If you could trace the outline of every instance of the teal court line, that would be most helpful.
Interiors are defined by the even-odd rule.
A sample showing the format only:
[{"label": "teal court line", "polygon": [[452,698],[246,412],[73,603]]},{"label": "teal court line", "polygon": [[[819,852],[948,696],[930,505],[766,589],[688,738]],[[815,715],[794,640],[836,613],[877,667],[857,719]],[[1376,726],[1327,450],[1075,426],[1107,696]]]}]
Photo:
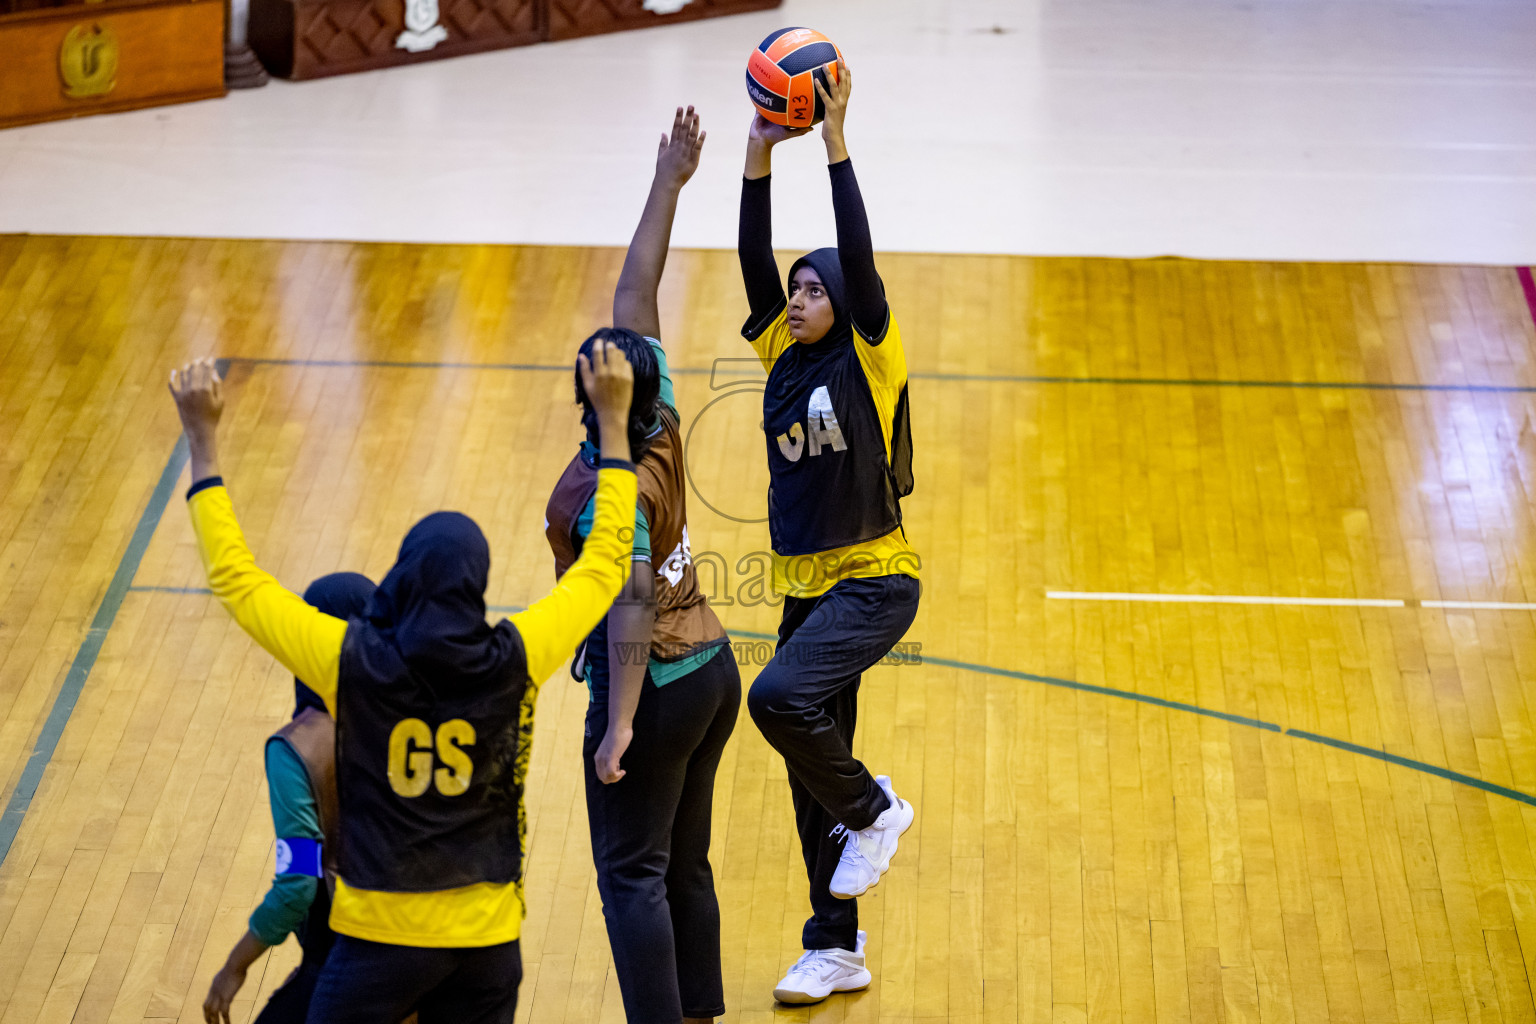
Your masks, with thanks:
[{"label": "teal court line", "polygon": [[[154,489],[34,744],[0,819],[0,866],[5,862],[49,763],[126,595],[130,592],[206,594],[206,587],[135,587],[131,584],[188,458],[185,438],[179,438]],[[1076,690],[1209,717],[1235,724],[1281,733],[1415,770],[1535,806],[1536,797],[1441,767],[1340,740],[1195,705],[1127,691],[997,667],[924,656],[928,664]],[[1369,390],[1380,391],[1518,394],[1536,393],[1536,386],[1514,386],[1193,379],[972,375],[915,372],[912,379],[951,382]],[[257,366],[514,370],[569,373],[572,367],[559,364],[416,362],[369,360],[306,360],[232,357],[218,360],[221,376],[234,364]],[[675,373],[692,375],[713,374],[713,368],[677,367]],[[773,635],[732,631],[732,635],[748,639],[777,639]],[[521,610],[510,606],[490,609],[503,613]]]},{"label": "teal court line", "polygon": [[[1536,386],[1513,385],[1390,383],[1351,381],[1299,381],[1205,378],[1143,378],[1139,377],[965,374],[911,371],[909,379],[951,383],[996,383],[1050,385],[1085,385],[1315,390],[1345,390],[1422,393],[1477,394],[1536,394]],[[515,371],[573,373],[573,367],[565,364],[521,363],[496,363],[366,360],[323,360],[232,357],[228,363],[249,366],[276,366],[306,368],[360,368]],[[715,371],[710,367],[673,366],[670,371],[677,375],[712,375]]]},{"label": "teal court line", "polygon": [[[1536,807],[1536,797],[1519,791],[1425,762],[1403,757],[1386,751],[1302,730],[1283,727],[1275,723],[1125,690],[980,664],[924,655],[920,663],[999,677],[1031,682],[1139,702],[1166,709],[1191,713],[1310,741],[1435,776]],[[731,630],[732,635],[750,639],[777,640],[776,635]]]},{"label": "teal court line", "polygon": [[125,598],[145,552],[169,502],[176,483],[189,458],[185,437],[180,437],[177,442],[147,503],[53,704],[0,819],[0,865],[6,859],[73,710]]}]

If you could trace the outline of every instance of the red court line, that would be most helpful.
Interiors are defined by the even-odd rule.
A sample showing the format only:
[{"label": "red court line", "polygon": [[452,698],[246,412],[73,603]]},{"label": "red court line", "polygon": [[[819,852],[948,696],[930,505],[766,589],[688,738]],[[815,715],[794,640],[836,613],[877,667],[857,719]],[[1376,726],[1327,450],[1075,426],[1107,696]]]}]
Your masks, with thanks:
[{"label": "red court line", "polygon": [[1527,266],[1517,267],[1517,273],[1521,282],[1528,309],[1534,323],[1536,323],[1536,282],[1533,278],[1532,268]]}]

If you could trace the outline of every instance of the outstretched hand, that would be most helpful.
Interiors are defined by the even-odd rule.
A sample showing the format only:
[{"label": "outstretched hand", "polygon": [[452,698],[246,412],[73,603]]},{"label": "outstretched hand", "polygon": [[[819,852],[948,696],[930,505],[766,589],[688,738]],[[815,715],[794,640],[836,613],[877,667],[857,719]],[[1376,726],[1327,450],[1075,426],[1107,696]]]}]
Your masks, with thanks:
[{"label": "outstretched hand", "polygon": [[792,128],[770,122],[759,112],[754,114],[754,118],[749,130],[749,142],[756,143],[770,148],[778,143],[807,134],[811,128]]},{"label": "outstretched hand", "polygon": [[685,108],[677,108],[670,136],[663,133],[658,151],[656,177],[676,189],[681,189],[696,171],[707,135],[701,128],[701,122],[692,105]]},{"label": "outstretched hand", "polygon": [[828,149],[830,162],[837,162],[841,159],[846,159],[846,151],[843,134],[848,104],[852,88],[851,73],[845,61],[840,58],[836,64],[837,77],[834,82],[828,75],[828,83],[824,86],[820,78],[813,78],[813,84],[823,103],[824,115],[822,135]]},{"label": "outstretched hand", "polygon": [[193,361],[170,373],[169,388],[176,404],[188,444],[193,482],[219,475],[216,439],[216,428],[224,407],[222,382],[212,357]]},{"label": "outstretched hand", "polygon": [[591,360],[584,354],[578,354],[578,369],[584,391],[591,401],[598,418],[600,438],[605,457],[613,456],[628,460],[628,421],[634,381],[633,370],[623,350],[610,341],[600,340],[593,347]]},{"label": "outstretched hand", "polygon": [[221,381],[213,358],[207,357],[186,364],[178,370],[171,370],[169,387],[189,441],[212,435],[222,413],[224,404]]}]

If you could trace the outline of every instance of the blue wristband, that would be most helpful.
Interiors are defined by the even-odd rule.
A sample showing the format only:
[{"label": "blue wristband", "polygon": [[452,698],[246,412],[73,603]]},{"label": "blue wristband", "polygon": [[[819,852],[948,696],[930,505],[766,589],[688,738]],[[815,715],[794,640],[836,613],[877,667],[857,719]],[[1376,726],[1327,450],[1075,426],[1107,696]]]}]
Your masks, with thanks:
[{"label": "blue wristband", "polygon": [[321,862],[322,843],[318,841],[306,838],[279,838],[276,842],[276,875],[298,875],[319,878],[324,877]]}]

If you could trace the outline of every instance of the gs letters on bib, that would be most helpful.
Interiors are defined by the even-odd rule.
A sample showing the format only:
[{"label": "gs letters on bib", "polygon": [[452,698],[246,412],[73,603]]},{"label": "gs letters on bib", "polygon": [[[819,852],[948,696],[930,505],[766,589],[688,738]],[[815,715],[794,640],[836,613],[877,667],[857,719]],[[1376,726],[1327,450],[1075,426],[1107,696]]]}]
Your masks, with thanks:
[{"label": "gs letters on bib", "polygon": [[408,718],[401,721],[390,731],[388,777],[394,793],[405,798],[420,797],[433,787],[444,796],[461,796],[468,791],[474,772],[474,764],[466,749],[474,745],[476,736],[474,727],[460,718],[441,724],[435,731],[425,722],[416,718]]},{"label": "gs letters on bib", "polygon": [[[519,639],[516,654],[496,675],[473,686],[454,685],[415,676],[395,650],[363,623],[351,622],[342,649],[338,695],[337,774],[341,813],[339,871],[349,886],[377,891],[428,892],[482,883],[505,884],[520,877],[517,807],[493,783],[510,779],[523,739],[519,733],[520,706],[529,681]],[[510,623],[500,626],[516,637]]]}]

